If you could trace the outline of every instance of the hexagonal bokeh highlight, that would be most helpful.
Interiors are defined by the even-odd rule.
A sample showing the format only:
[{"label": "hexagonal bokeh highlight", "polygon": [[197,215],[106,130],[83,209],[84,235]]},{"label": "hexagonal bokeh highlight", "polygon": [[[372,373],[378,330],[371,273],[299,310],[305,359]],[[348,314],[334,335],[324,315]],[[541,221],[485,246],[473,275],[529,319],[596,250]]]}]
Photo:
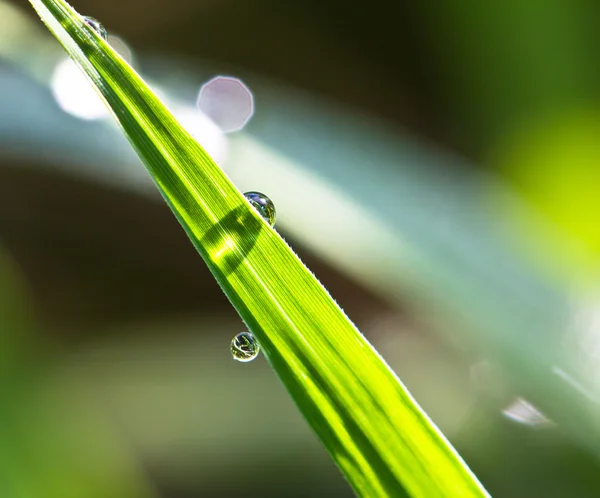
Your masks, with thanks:
[{"label": "hexagonal bokeh highlight", "polygon": [[217,76],[204,84],[200,90],[197,102],[198,108],[216,124],[222,131],[227,133],[237,131],[243,128],[252,116],[254,110],[253,97],[252,93],[249,89],[240,79],[226,76]]}]

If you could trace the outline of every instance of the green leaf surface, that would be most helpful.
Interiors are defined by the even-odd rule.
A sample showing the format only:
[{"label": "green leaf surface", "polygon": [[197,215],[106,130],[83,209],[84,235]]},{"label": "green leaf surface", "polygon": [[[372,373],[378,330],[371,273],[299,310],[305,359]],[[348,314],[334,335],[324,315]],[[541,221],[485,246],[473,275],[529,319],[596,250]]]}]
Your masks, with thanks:
[{"label": "green leaf surface", "polygon": [[133,70],[99,37],[83,22],[81,17],[62,0],[30,0],[43,20],[100,93],[145,165],[169,205],[222,288],[249,328],[257,337],[266,356],[301,411],[358,494],[364,496],[403,496],[403,489],[413,496],[487,496],[485,491],[462,460],[378,354],[354,326],[328,293],[283,240],[255,211],[217,165],[177,121]]}]

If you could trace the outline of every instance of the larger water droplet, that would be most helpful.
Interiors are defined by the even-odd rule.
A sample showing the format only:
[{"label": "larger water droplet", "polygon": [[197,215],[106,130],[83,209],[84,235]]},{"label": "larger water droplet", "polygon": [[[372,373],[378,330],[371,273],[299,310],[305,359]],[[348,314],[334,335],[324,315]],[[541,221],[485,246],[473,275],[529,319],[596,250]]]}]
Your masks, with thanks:
[{"label": "larger water droplet", "polygon": [[104,27],[99,21],[92,17],[84,16],[83,21],[95,31],[100,37],[106,41],[108,40],[108,35],[107,31]]},{"label": "larger water droplet", "polygon": [[276,212],[274,204],[267,196],[259,192],[246,192],[244,195],[250,203],[259,213],[264,220],[272,227],[274,226],[276,218]]},{"label": "larger water droplet", "polygon": [[259,354],[260,348],[254,336],[248,332],[243,332],[236,335],[231,343],[231,352],[235,360],[242,362],[249,362],[256,358]]}]

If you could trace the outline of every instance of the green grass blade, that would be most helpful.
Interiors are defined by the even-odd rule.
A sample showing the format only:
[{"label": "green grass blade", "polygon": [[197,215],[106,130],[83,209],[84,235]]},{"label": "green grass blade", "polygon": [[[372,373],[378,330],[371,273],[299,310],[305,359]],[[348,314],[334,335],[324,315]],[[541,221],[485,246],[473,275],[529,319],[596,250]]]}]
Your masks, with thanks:
[{"label": "green grass blade", "polygon": [[259,341],[266,356],[304,415],[358,494],[365,496],[402,496],[402,487],[414,497],[455,496],[488,496],[485,491],[455,451],[376,352],[349,320],[327,292],[277,233],[262,220],[222,171],[180,125],[131,68],[83,22],[80,16],[62,0],[30,0],[42,19],[85,73],[104,99],[197,249],[230,300]]}]

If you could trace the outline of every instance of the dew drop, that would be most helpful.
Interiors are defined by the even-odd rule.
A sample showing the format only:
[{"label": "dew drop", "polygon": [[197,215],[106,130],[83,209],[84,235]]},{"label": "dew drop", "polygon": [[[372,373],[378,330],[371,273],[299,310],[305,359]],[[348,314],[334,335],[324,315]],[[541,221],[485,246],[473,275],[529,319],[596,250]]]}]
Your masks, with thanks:
[{"label": "dew drop", "polygon": [[255,359],[258,355],[260,351],[260,348],[254,336],[248,332],[243,332],[236,335],[231,342],[231,352],[235,360],[242,362],[249,362]]},{"label": "dew drop", "polygon": [[267,196],[259,192],[246,192],[244,195],[250,203],[259,213],[265,221],[267,221],[272,228],[275,224],[276,216],[276,212],[274,204]]},{"label": "dew drop", "polygon": [[104,27],[99,21],[92,17],[84,16],[83,19],[86,24],[100,36],[103,40],[108,41],[108,35],[107,31]]}]

